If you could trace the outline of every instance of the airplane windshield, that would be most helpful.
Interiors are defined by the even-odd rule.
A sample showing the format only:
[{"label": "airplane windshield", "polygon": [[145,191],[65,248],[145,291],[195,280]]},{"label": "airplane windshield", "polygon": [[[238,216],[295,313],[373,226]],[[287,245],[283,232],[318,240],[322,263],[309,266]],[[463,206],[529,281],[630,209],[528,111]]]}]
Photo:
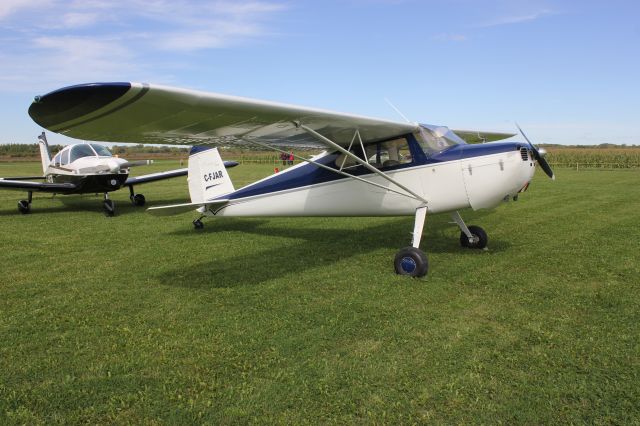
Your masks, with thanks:
[{"label": "airplane windshield", "polygon": [[96,155],[92,148],[87,144],[77,144],[72,147],[70,155],[70,163],[80,158],[85,157],[92,157]]},{"label": "airplane windshield", "polygon": [[424,152],[428,155],[434,154],[442,151],[452,146],[466,143],[452,131],[448,128],[443,126],[420,125],[419,131],[415,133],[416,138]]},{"label": "airplane windshield", "polygon": [[111,157],[112,155],[108,148],[104,146],[97,144],[90,144],[96,152],[98,156],[100,156]]}]

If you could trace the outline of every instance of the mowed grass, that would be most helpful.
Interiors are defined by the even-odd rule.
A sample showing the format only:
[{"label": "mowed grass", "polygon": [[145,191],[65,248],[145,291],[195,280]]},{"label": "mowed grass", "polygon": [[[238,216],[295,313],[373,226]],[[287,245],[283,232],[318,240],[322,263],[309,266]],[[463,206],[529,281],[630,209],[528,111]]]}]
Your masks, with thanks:
[{"label": "mowed grass", "polygon": [[[409,244],[413,218],[288,218],[208,219],[202,232],[192,230],[193,214],[156,218],[129,204],[127,190],[114,193],[119,215],[109,219],[102,214],[101,197],[87,196],[67,207],[49,195],[35,195],[32,215],[17,214],[16,203],[24,194],[0,190],[0,424],[110,423],[502,423],[640,423],[640,240],[637,226],[640,191],[639,171],[558,171],[555,183],[539,173],[521,199],[491,211],[461,212],[468,224],[482,225],[490,235],[489,251],[470,251],[459,247],[459,232],[446,215],[428,217],[422,244],[432,265],[426,279],[406,279],[393,274],[392,259],[398,249]],[[186,201],[185,178],[138,187],[152,206]],[[272,172],[270,166],[241,165],[231,171],[236,187]],[[39,164],[0,164],[0,176],[39,173]],[[178,167],[177,163],[161,162],[135,171],[141,173]]]}]

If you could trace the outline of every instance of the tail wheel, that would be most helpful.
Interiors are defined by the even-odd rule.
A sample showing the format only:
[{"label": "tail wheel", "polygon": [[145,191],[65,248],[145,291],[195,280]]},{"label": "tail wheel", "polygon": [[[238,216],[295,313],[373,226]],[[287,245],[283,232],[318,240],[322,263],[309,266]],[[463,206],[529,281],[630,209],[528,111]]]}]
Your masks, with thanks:
[{"label": "tail wheel", "polygon": [[462,247],[477,249],[482,249],[486,247],[488,243],[488,237],[485,231],[481,227],[472,225],[468,227],[473,237],[473,241],[470,241],[466,234],[463,232],[461,232],[460,237],[460,243]]},{"label": "tail wheel", "polygon": [[413,247],[405,247],[396,254],[394,261],[395,272],[400,275],[404,275],[414,277],[421,277],[426,275],[428,271],[428,260],[424,252],[417,248]]}]

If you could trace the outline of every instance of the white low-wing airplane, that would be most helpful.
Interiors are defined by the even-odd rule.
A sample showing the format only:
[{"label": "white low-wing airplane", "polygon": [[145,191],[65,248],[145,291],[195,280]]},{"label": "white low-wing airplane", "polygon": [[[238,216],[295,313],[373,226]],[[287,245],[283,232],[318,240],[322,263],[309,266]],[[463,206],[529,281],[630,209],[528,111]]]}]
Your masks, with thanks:
[{"label": "white low-wing airplane", "polygon": [[52,131],[76,138],[117,142],[133,140],[139,143],[203,144],[257,146],[283,152],[291,148],[311,147],[324,148],[325,152],[312,158],[299,158],[303,163],[236,190],[226,174],[217,149],[193,149],[189,161],[189,187],[191,203],[149,209],[152,213],[161,214],[195,209],[203,215],[193,223],[196,228],[202,227],[201,218],[207,216],[416,216],[411,246],[401,249],[394,258],[396,273],[413,276],[424,276],[428,269],[427,257],[419,248],[426,214],[449,212],[461,230],[461,245],[471,248],[485,248],[489,239],[483,228],[465,225],[458,211],[465,208],[479,209],[495,207],[505,200],[516,199],[533,178],[536,163],[540,165],[549,177],[555,177],[542,152],[524,136],[527,142],[499,142],[474,145],[466,144],[463,137],[493,141],[510,137],[514,134],[453,131],[446,127],[391,121],[251,99],[138,83],[96,83],[67,87],[35,98],[28,112],[36,123]]},{"label": "white low-wing airplane", "polygon": [[[108,193],[124,187],[129,187],[131,202],[136,206],[143,206],[145,202],[144,194],[134,193],[134,185],[152,182],[187,175],[189,169],[183,168],[133,177],[129,177],[130,168],[135,166],[151,164],[151,160],[128,161],[121,158],[113,157],[109,149],[102,145],[95,143],[81,143],[67,146],[61,150],[52,158],[49,149],[45,133],[43,132],[38,138],[43,171],[43,176],[32,176],[5,178],[0,178],[0,189],[10,189],[24,191],[28,194],[27,199],[18,201],[18,209],[20,213],[26,214],[30,212],[33,192],[45,192],[65,195],[91,193],[104,193],[103,207],[106,215],[112,217],[115,213],[115,203],[109,198]],[[225,162],[225,166],[230,167],[237,166],[237,162]]]}]

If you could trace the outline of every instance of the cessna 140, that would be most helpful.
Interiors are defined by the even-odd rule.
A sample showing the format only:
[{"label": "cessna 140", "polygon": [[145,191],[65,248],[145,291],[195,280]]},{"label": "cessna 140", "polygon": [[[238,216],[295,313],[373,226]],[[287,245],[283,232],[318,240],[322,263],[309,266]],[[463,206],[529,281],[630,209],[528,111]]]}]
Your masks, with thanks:
[{"label": "cessna 140", "polygon": [[[130,199],[135,206],[143,206],[145,202],[144,194],[134,193],[134,185],[157,181],[187,175],[189,169],[185,168],[134,177],[128,177],[130,167],[150,164],[152,160],[128,161],[113,156],[106,146],[94,143],[83,143],[66,146],[51,159],[49,148],[44,131],[38,138],[44,175],[40,176],[5,178],[0,178],[0,188],[28,191],[27,199],[18,201],[18,209],[20,213],[26,214],[30,212],[33,191],[61,194],[105,193],[103,205],[105,214],[112,217],[115,213],[115,206],[113,200],[109,199],[108,193],[126,186],[130,191]],[[225,162],[225,166],[230,167],[237,166],[237,162]],[[42,182],[33,182],[32,179],[44,180]]]},{"label": "cessna 140", "polygon": [[[465,247],[480,249],[486,247],[489,237],[479,226],[467,226],[457,211],[466,208],[479,209],[494,208],[503,201],[517,198],[528,186],[538,164],[551,179],[555,176],[544,157],[544,151],[535,147],[521,131],[526,142],[492,142],[514,134],[453,131],[446,127],[391,121],[251,99],[138,83],[95,83],[67,87],[35,98],[28,112],[35,122],[52,131],[76,138],[116,142],[135,140],[139,143],[199,144],[257,146],[283,152],[289,149],[305,147],[324,148],[325,152],[311,158],[299,157],[300,164],[236,190],[222,168],[222,162],[216,148],[193,148],[189,161],[188,179],[191,203],[148,209],[153,214],[167,214],[196,209],[201,217],[193,222],[196,228],[202,227],[201,218],[210,216],[415,216],[411,245],[400,250],[394,258],[395,271],[401,275],[424,276],[428,270],[428,258],[419,248],[426,214],[449,212],[461,230],[460,243]],[[463,138],[491,141],[483,144],[467,144]]]}]

